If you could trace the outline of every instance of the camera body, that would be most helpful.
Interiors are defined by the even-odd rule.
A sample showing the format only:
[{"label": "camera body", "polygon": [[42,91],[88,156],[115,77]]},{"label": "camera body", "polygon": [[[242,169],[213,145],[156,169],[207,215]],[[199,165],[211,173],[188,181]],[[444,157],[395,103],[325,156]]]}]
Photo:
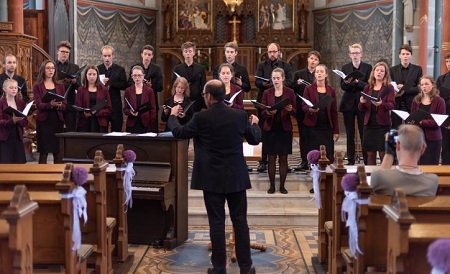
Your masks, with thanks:
[{"label": "camera body", "polygon": [[391,129],[390,131],[386,133],[385,137],[385,151],[387,154],[396,155],[396,143],[398,139],[398,131],[395,129]]}]

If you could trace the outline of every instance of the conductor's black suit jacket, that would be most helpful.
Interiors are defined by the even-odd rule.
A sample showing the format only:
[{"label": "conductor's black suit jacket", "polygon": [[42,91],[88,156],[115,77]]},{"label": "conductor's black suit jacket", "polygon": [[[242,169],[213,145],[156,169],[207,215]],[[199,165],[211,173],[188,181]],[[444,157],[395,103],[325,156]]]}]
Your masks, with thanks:
[{"label": "conductor's black suit jacket", "polygon": [[191,188],[210,192],[221,193],[232,193],[242,191],[251,188],[251,185],[243,153],[243,137],[250,144],[255,145],[259,143],[261,138],[261,131],[258,125],[250,125],[246,111],[226,107],[227,106],[222,102],[211,105],[207,110],[201,112],[195,113],[191,120],[185,125],[181,126],[177,118],[172,115],[169,117],[168,124],[175,138],[194,138],[195,146],[195,152],[191,184]]}]

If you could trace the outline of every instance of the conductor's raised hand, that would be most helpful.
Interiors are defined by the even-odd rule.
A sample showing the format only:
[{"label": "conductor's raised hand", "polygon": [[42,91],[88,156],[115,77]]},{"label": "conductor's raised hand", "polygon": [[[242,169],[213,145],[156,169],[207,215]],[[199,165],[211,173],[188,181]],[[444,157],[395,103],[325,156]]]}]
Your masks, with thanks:
[{"label": "conductor's raised hand", "polygon": [[183,109],[181,105],[175,105],[177,106],[173,106],[171,110],[171,115],[173,115],[178,116],[180,112],[181,114],[183,110]]},{"label": "conductor's raised hand", "polygon": [[367,101],[362,95],[360,98],[360,103],[365,104]]},{"label": "conductor's raised hand", "polygon": [[252,124],[258,124],[259,122],[259,120],[257,116],[252,114],[252,115],[249,116],[249,123]]}]

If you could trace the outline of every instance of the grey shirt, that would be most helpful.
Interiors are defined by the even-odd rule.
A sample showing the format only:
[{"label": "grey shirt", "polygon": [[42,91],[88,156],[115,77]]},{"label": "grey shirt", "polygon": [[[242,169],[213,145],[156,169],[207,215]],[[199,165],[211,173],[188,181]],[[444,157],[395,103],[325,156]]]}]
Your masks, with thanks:
[{"label": "grey shirt", "polygon": [[395,188],[402,188],[408,196],[435,196],[438,188],[438,176],[435,174],[426,173],[418,174],[411,174],[403,172],[397,169],[392,169],[388,170],[377,170],[372,173],[370,183],[373,188],[374,194],[387,195],[393,195]]}]

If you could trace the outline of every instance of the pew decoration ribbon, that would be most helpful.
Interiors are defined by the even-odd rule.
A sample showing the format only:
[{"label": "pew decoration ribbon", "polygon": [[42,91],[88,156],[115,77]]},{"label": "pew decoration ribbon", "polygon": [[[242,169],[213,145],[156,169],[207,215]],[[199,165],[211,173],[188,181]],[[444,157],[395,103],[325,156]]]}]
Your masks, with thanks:
[{"label": "pew decoration ribbon", "polygon": [[126,163],[126,167],[123,175],[124,199],[125,200],[124,204],[125,204],[131,208],[132,206],[132,181],[135,175],[135,171],[133,167],[133,164],[136,159],[136,155],[134,151],[132,150],[127,150],[125,151],[124,152],[124,159]]},{"label": "pew decoration ribbon", "polygon": [[342,179],[341,184],[345,194],[345,197],[342,204],[341,215],[342,221],[346,222],[346,225],[349,229],[349,245],[352,256],[356,258],[358,254],[363,254],[359,247],[358,240],[358,229],[356,219],[356,210],[357,204],[366,204],[370,201],[367,199],[358,199],[358,195],[356,191],[356,188],[359,183],[359,178],[357,174],[351,173],[345,175]]},{"label": "pew decoration ribbon", "polygon": [[318,161],[320,157],[320,152],[317,150],[311,150],[307,155],[307,160],[310,165],[311,169],[310,174],[313,180],[313,185],[314,195],[313,199],[315,200],[315,204],[317,208],[321,209],[321,200],[319,182],[320,177],[320,173],[321,171],[319,170]]},{"label": "pew decoration ribbon", "polygon": [[427,252],[427,257],[428,261],[432,267],[431,274],[443,274],[450,273],[450,239],[438,239],[429,245]]},{"label": "pew decoration ribbon", "polygon": [[74,214],[73,223],[73,227],[72,240],[73,242],[72,251],[75,251],[79,249],[81,245],[81,239],[80,218],[83,218],[85,225],[88,219],[87,211],[86,190],[82,186],[87,180],[88,176],[88,172],[86,168],[79,166],[73,168],[71,174],[71,179],[76,185],[71,194],[72,201],[73,205],[73,216]]}]

